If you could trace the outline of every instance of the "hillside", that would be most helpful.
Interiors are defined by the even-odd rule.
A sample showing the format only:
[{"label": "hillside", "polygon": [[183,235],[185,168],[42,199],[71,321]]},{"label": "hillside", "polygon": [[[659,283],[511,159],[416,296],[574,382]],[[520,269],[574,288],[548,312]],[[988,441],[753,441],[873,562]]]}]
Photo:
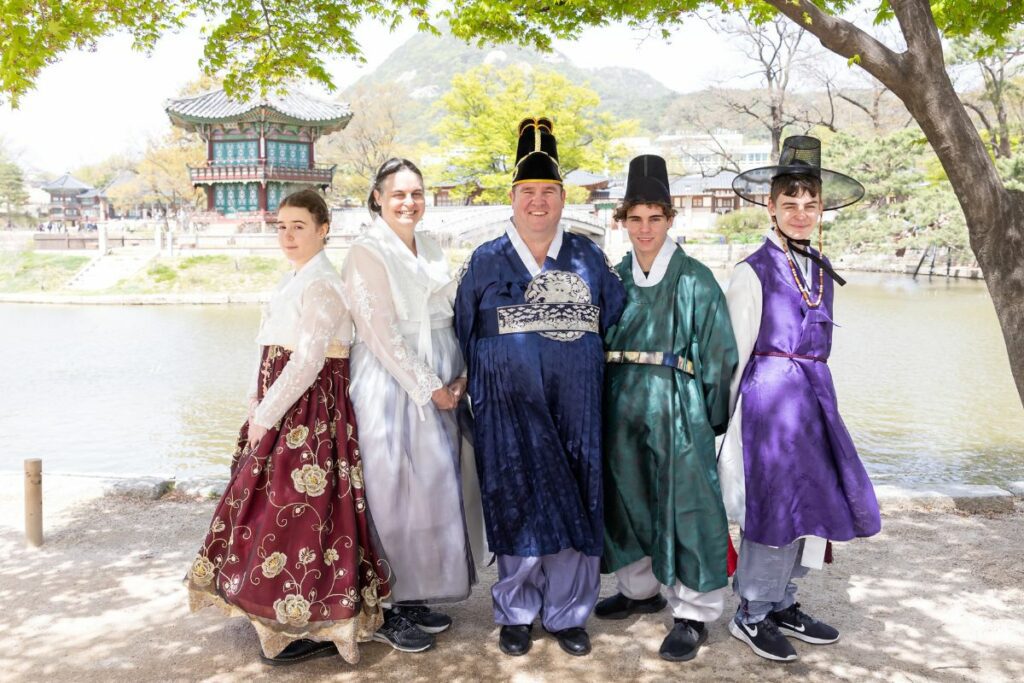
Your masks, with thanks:
[{"label": "hillside", "polygon": [[[544,54],[509,45],[484,47],[473,46],[447,35],[439,37],[421,33],[413,36],[398,48],[374,71],[364,76],[340,94],[342,101],[356,88],[387,83],[398,84],[407,89],[408,105],[402,113],[402,138],[409,143],[433,141],[431,110],[436,100],[447,91],[454,75],[484,64],[504,65],[520,63],[554,70],[577,83],[586,83],[600,95],[602,109],[619,118],[633,118],[639,120],[642,130],[649,133],[659,130],[661,113],[679,95],[647,74],[637,70],[622,68],[584,69],[573,64],[561,53]],[[639,108],[634,105],[638,101],[644,101],[644,106]]]}]

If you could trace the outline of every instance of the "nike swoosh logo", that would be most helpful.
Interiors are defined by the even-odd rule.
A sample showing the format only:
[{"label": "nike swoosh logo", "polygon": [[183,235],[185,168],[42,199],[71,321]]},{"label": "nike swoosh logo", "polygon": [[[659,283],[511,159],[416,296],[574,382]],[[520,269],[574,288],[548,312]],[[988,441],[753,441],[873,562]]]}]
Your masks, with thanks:
[{"label": "nike swoosh logo", "polygon": [[798,625],[790,624],[785,624],[786,627],[794,631],[802,633],[805,632],[806,628],[803,624]]},{"label": "nike swoosh logo", "polygon": [[744,623],[743,626],[744,630],[752,637],[756,637],[758,633],[758,627],[756,626],[750,627]]}]

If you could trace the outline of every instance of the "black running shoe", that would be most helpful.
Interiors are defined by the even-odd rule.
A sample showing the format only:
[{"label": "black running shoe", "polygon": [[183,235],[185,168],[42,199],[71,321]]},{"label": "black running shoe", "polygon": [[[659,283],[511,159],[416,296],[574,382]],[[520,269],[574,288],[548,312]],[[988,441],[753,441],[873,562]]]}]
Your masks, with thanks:
[{"label": "black running shoe", "polygon": [[338,650],[332,641],[315,641],[308,639],[301,639],[292,642],[287,646],[276,657],[268,657],[260,651],[260,659],[266,664],[273,666],[279,666],[292,664],[316,658],[337,655]]},{"label": "black running shoe", "polygon": [[430,634],[436,634],[446,630],[452,625],[452,619],[447,615],[439,612],[431,611],[428,607],[420,605],[413,606],[397,605],[392,609],[396,610],[423,631]]},{"label": "black running shoe", "polygon": [[681,662],[691,660],[695,657],[701,646],[707,639],[708,633],[704,623],[699,621],[684,619],[675,619],[674,626],[664,640],[658,653],[664,660]]},{"label": "black running shoe", "polygon": [[612,596],[599,601],[595,606],[594,615],[599,618],[606,619],[624,619],[635,614],[647,614],[659,612],[667,605],[666,599],[659,593],[649,598],[641,600],[630,599],[620,592]]},{"label": "black running shoe", "polygon": [[836,642],[840,636],[838,630],[813,618],[800,610],[800,603],[795,603],[788,608],[771,613],[771,617],[778,626],[782,634],[813,644],[828,644]]},{"label": "black running shoe", "polygon": [[782,634],[770,615],[761,621],[753,624],[746,624],[739,621],[738,617],[734,617],[729,624],[729,631],[733,636],[749,645],[752,650],[759,656],[770,660],[786,662],[797,660],[797,654],[794,648]]},{"label": "black running shoe", "polygon": [[429,649],[433,646],[435,641],[434,636],[423,631],[403,615],[393,610],[385,610],[385,623],[373,634],[373,640],[391,645],[394,649],[404,652],[421,652]]}]

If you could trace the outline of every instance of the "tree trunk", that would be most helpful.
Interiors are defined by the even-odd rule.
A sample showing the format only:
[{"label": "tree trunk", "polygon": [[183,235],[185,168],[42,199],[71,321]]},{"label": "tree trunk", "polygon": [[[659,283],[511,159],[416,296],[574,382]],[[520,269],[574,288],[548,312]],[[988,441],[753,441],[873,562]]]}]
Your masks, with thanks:
[{"label": "tree trunk", "polygon": [[928,0],[890,0],[908,47],[905,52],[895,53],[847,21],[825,13],[812,3],[791,4],[791,0],[765,0],[820,39],[824,47],[844,57],[859,59],[862,67],[889,88],[904,104],[922,129],[942,164],[965,215],[971,247],[983,272],[1001,328],[1018,394],[1024,405],[1024,193],[1006,189],[985,146],[953,87],[945,68],[939,36]]}]

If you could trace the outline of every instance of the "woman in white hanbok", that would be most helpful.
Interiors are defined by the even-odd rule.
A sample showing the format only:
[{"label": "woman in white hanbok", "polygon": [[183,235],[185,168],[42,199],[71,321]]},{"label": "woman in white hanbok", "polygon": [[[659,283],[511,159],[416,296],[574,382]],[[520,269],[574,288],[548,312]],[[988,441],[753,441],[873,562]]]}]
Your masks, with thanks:
[{"label": "woman in white hanbok", "polygon": [[360,428],[360,446],[364,464],[367,499],[382,546],[392,569],[392,605],[385,613],[385,623],[374,638],[403,651],[451,625],[450,617],[425,607],[429,603],[465,600],[475,577],[465,510],[472,510],[470,527],[476,539],[480,527],[479,498],[471,452],[467,458],[456,411],[466,392],[465,366],[453,329],[453,303],[456,287],[444,254],[436,242],[415,230],[426,208],[422,175],[411,161],[392,158],[379,168],[368,202],[375,217],[371,227],[353,243],[342,271],[346,295],[351,304],[357,335],[351,351],[352,376],[351,395]]}]

